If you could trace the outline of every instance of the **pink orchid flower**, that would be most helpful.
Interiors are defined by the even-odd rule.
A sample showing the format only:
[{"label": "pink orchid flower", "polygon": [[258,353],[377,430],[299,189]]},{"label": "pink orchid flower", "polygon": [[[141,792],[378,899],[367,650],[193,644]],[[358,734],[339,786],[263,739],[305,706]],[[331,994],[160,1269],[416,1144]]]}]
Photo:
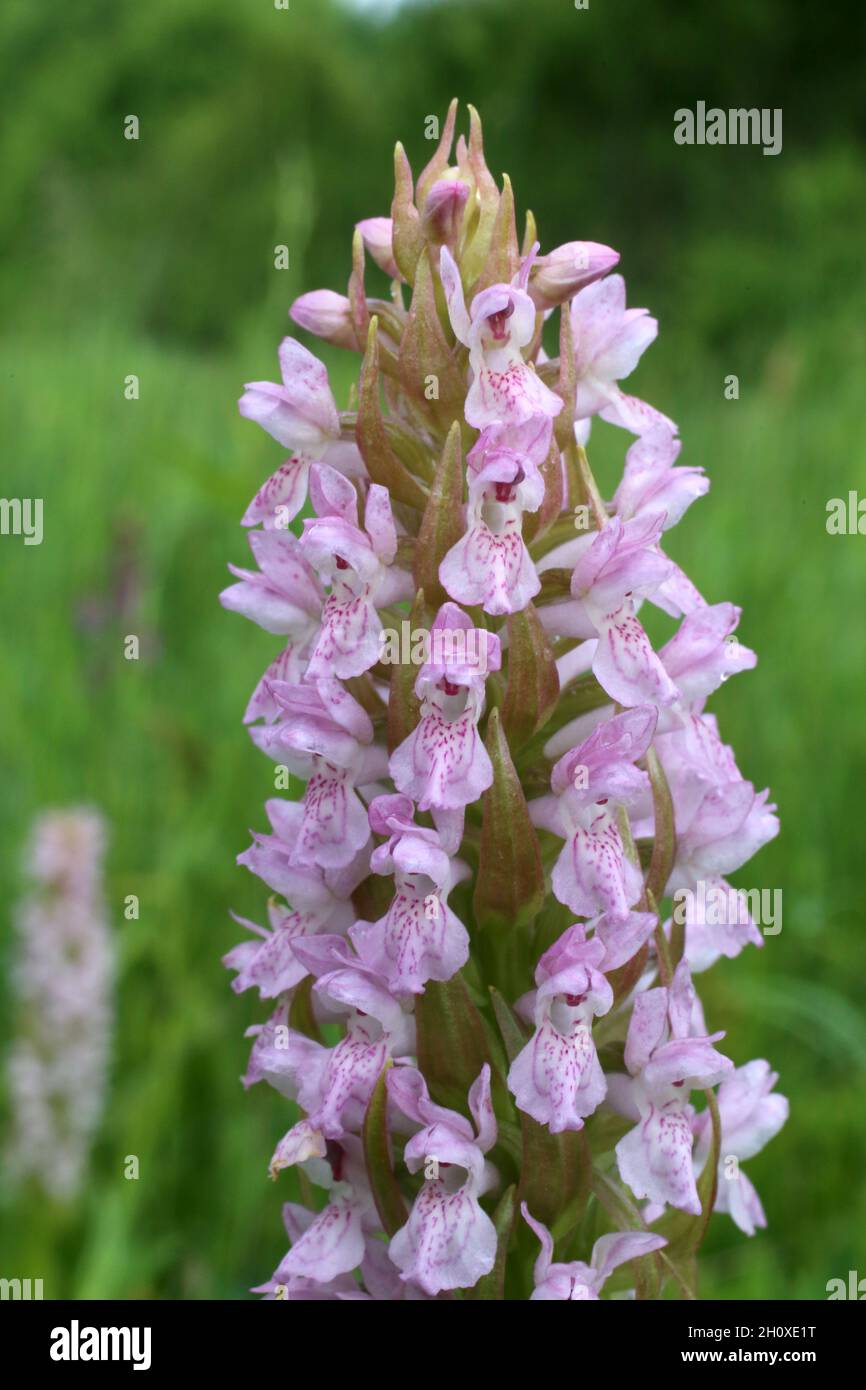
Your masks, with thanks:
[{"label": "pink orchid flower", "polygon": [[[764,940],[750,913],[747,899],[721,877],[702,880],[689,892],[677,895],[675,905],[685,928],[685,957],[693,974],[707,970],[722,957],[735,958],[749,943],[763,949]],[[670,935],[673,918],[664,923],[665,933]]]},{"label": "pink orchid flower", "polygon": [[306,499],[310,467],[314,461],[323,459],[346,475],[363,477],[366,471],[356,445],[341,441],[339,418],[324,364],[293,338],[287,336],[280,345],[279,355],[282,385],[266,382],[247,383],[238,404],[239,414],[258,423],[278,442],[292,451],[292,455],[268,480],[254,497],[243,518],[243,525],[285,529],[301,509]]},{"label": "pink orchid flower", "polygon": [[373,742],[374,727],[367,713],[337,680],[321,680],[297,685],[274,683],[270,690],[284,717],[272,724],[250,726],[250,735],[259,748],[294,774],[307,780],[302,816],[291,855],[293,865],[338,869],[350,864],[370,839],[367,812],[356,790],[377,780],[387,769],[387,752]]},{"label": "pink orchid flower", "polygon": [[511,1065],[507,1081],[518,1106],[556,1134],[565,1130],[579,1130],[605,1097],[606,1085],[591,1034],[592,1019],[609,1011],[614,995],[603,972],[618,968],[632,958],[654,930],[657,918],[651,913],[631,912],[624,922],[613,922],[604,914],[588,923],[570,927],[539,960],[535,975],[537,989],[524,996],[515,1006],[520,1015],[533,1021],[536,1032]]},{"label": "pink orchid flower", "polygon": [[617,382],[631,374],[644,351],[657,336],[658,322],[644,309],[626,310],[625,282],[622,276],[615,274],[598,280],[578,292],[570,304],[578,377],[575,408],[576,418],[582,419],[598,413],[602,419],[640,435],[661,422],[675,432],[677,427],[665,416],[644,402],[621,391]]},{"label": "pink orchid flower", "polygon": [[679,690],[679,700],[673,711],[660,719],[661,729],[671,727],[682,721],[675,713],[681,709],[700,715],[708,697],[732,675],[755,667],[757,660],[755,653],[732,637],[741,617],[741,610],[730,602],[706,606],[684,617],[677,632],[660,650],[659,659]]},{"label": "pink orchid flower", "polygon": [[[600,531],[587,533],[571,543],[570,554],[574,562],[571,584],[572,600],[542,609],[544,626],[560,635],[598,638],[592,661],[593,674],[612,699],[629,707],[649,700],[658,706],[670,705],[677,697],[677,689],[658,658],[636,614],[640,601],[652,594],[671,576],[674,566],[657,548],[663,522],[662,516],[651,515],[626,522],[614,517]],[[548,555],[543,568],[549,567],[553,556]]]},{"label": "pink orchid flower", "polygon": [[340,869],[324,869],[318,864],[299,867],[291,861],[301,829],[304,811],[300,803],[273,798],[264,805],[274,834],[254,836],[253,844],[237,859],[293,906],[287,907],[272,898],[268,905],[270,931],[235,915],[235,920],[260,939],[241,943],[223,957],[223,965],[238,973],[231,985],[238,993],[255,986],[263,999],[275,998],[294,987],[309,973],[293,952],[294,939],[321,931],[344,934],[356,919],[349,897],[367,874],[369,866],[369,848],[366,844],[349,864]]},{"label": "pink orchid flower", "polygon": [[498,635],[474,628],[468,616],[453,603],[444,603],[440,609],[430,631],[430,659],[421,667],[414,689],[421,702],[421,718],[415,729],[391,755],[389,769],[397,789],[412,798],[422,811],[431,809],[460,810],[480,797],[493,781],[492,765],[476,726],[484,708],[486,674],[501,667],[501,650]]},{"label": "pink orchid flower", "polygon": [[302,553],[299,540],[293,533],[276,530],[259,530],[250,532],[248,540],[259,570],[252,571],[229,564],[228,569],[240,581],[222,591],[220,601],[226,610],[240,613],[270,633],[288,637],[288,644],[269,666],[254,690],[245,712],[244,723],[250,723],[262,718],[272,722],[280,713],[270,693],[270,684],[277,680],[295,683],[302,679],[320,627],[324,592],[315,574]]},{"label": "pink orchid flower", "polygon": [[397,536],[387,488],[372,483],[366,497],[364,530],[359,529],[356,488],[336,471],[324,465],[316,465],[311,474],[311,494],[317,517],[305,520],[300,549],[309,565],[331,589],[321,611],[319,632],[307,663],[306,678],[336,677],[343,680],[362,674],[377,662],[380,652],[382,625],[376,607],[413,597],[412,576],[393,564],[397,548]]},{"label": "pink orchid flower", "polygon": [[293,646],[302,651],[309,646],[318,628],[324,595],[313,571],[302,553],[298,539],[291,532],[252,531],[247,538],[259,571],[250,571],[229,563],[228,569],[240,581],[221,592],[220,600],[224,608],[247,617],[269,633],[291,637]]},{"label": "pink orchid flower", "polygon": [[623,477],[613,496],[613,510],[624,522],[649,515],[663,517],[663,530],[669,530],[679,522],[693,501],[707,493],[710,485],[703,468],[678,466],[676,462],[683,444],[667,424],[660,423],[644,433],[632,443],[627,452]]},{"label": "pink orchid flower", "polygon": [[[254,565],[233,571],[221,601],[278,639],[244,713],[252,741],[277,764],[276,785],[303,778],[301,799],[267,801],[268,826],[238,858],[275,895],[225,959],[237,991],[256,989],[272,1016],[253,1030],[246,1085],[264,1080],[298,1108],[271,1159],[272,1174],[298,1163],[328,1198],[283,1210],[292,1246],[260,1294],[289,1301],[445,1301],[455,1296],[575,1301],[627,1297],[628,1261],[641,1294],[691,1293],[693,1262],[667,1261],[662,1236],[644,1227],[671,1206],[692,1250],[703,1240],[711,1161],[719,1163],[717,1207],[750,1233],[765,1222],[759,1198],[737,1166],[778,1130],[788,1109],[765,1062],[735,1071],[707,1027],[691,976],[769,935],[779,919],[775,889],[772,916],[727,879],[779,830],[774,805],[743,776],[707,707],[722,683],[757,660],[738,640],[739,608],[710,602],[666,552],[667,534],[710,485],[702,467],[683,465],[676,424],[624,388],[659,328],[645,309],[629,309],[616,251],[596,242],[566,242],[540,257],[530,214],[520,252],[510,183],[487,168],[479,113],[459,135],[456,100],[420,173],[398,145],[390,215],[356,223],[348,293],[305,293],[289,309],[296,324],[357,356],[346,411],[338,411],[325,368],[291,337],[280,345],[281,382],[248,385],[239,407],[291,451],[246,510]],[[625,460],[596,479],[584,445],[597,418]],[[630,1191],[646,1208],[642,1228],[610,1233],[603,1213]],[[693,1090],[718,1086],[723,1145],[717,1156],[709,1114]],[[367,298],[368,256],[392,282],[388,299]],[[571,1150],[578,1141],[595,1179],[575,1186]],[[672,618],[657,649],[645,604]],[[542,1248],[514,1216],[514,1195]],[[460,434],[462,465],[443,444]]]},{"label": "pink orchid flower", "polygon": [[768,791],[756,793],[753,784],[742,778],[731,749],[720,741],[715,716],[692,714],[680,726],[658,736],[656,747],[674,797],[677,838],[675,863],[667,887],[668,893],[695,888],[700,881],[716,880],[736,870],[779,832],[775,806],[768,804]]},{"label": "pink orchid flower", "polygon": [[583,1128],[585,1118],[593,1113],[606,1095],[606,1083],[599,1063],[591,1032],[593,1017],[606,1013],[613,1004],[613,990],[600,970],[606,953],[602,939],[587,940],[584,924],[575,924],[539,959],[535,974],[537,989],[518,1002],[518,1013],[531,1013],[536,1028],[533,1037],[512,1062],[507,1080],[518,1107],[555,1133]]},{"label": "pink orchid flower", "polygon": [[469,1091],[469,1106],[476,1128],[462,1115],[432,1103],[423,1075],[412,1067],[398,1067],[387,1073],[388,1094],[399,1111],[422,1128],[406,1144],[403,1160],[411,1173],[423,1168],[426,1179],[414,1203],[407,1223],[393,1236],[388,1249],[391,1260],[400,1269],[402,1280],[415,1282],[428,1296],[459,1287],[470,1287],[493,1268],[497,1243],[496,1229],[478,1201],[496,1177],[483,1155],[496,1143],[497,1127],[491,1100],[489,1066],[485,1065]]},{"label": "pink orchid flower", "polygon": [[521,1204],[522,1215],[541,1243],[541,1251],[534,1265],[534,1288],[530,1301],[598,1301],[602,1287],[615,1269],[628,1262],[645,1256],[668,1244],[665,1238],[652,1233],[632,1231],[608,1234],[599,1238],[594,1244],[589,1264],[577,1260],[567,1264],[553,1262],[554,1241],[547,1227],[532,1217],[525,1202]]},{"label": "pink orchid flower", "polygon": [[378,1223],[366,1173],[362,1147],[358,1138],[346,1135],[341,1141],[328,1142],[326,1158],[306,1160],[304,1168],[313,1183],[328,1190],[328,1204],[317,1214],[296,1203],[286,1203],[283,1208],[283,1221],[291,1241],[291,1248],[267,1283],[253,1290],[273,1300],[298,1301],[340,1300],[367,1296],[350,1273],[359,1267],[366,1285],[368,1273],[374,1288],[378,1281],[377,1251],[383,1247],[372,1237]]},{"label": "pink orchid flower", "polygon": [[452,598],[461,603],[481,605],[488,614],[497,615],[521,611],[540,590],[540,581],[522,538],[522,519],[525,511],[536,512],[544,497],[544,483],[538,468],[548,456],[552,432],[551,418],[546,415],[536,415],[518,425],[489,425],[467,457],[469,495],[466,533],[445,556],[439,568],[439,579]]},{"label": "pink orchid flower", "polygon": [[467,311],[459,270],[448,248],[443,246],[440,253],[440,272],[452,327],[458,340],[469,349],[473,378],[464,407],[466,420],[476,428],[505,423],[519,424],[537,414],[555,417],[563,407],[563,401],[544,384],[521,354],[521,349],[529,344],[535,330],[536,307],[525,289],[532,258],[526,259],[512,284],[496,284],[476,295]]},{"label": "pink orchid flower", "polygon": [[283,1168],[323,1154],[325,1141],[359,1131],[371,1093],[387,1060],[415,1050],[414,1020],[392,995],[382,977],[364,964],[342,937],[319,935],[296,941],[295,951],[310,973],[318,977],[313,991],[333,1017],[343,1017],[346,1033],[334,1047],[327,1047],[292,1029],[277,1027],[281,1017],[257,1034],[245,1081],[249,1085],[263,1079],[284,1095],[297,1101],[307,1114],[278,1143],[269,1168],[273,1177]]},{"label": "pink orchid flower", "polygon": [[642,892],[643,880],[639,867],[627,857],[615,816],[618,806],[628,807],[647,793],[648,775],[633,764],[646,754],[655,729],[657,712],[652,706],[637,706],[598,725],[588,738],[557,761],[551,773],[552,794],[531,803],[530,810],[534,823],[562,837],[566,842],[553,870],[552,885],[556,897],[578,915],[590,917],[606,912],[613,922],[624,922]]},{"label": "pink orchid flower", "polygon": [[[709,491],[709,482],[702,468],[675,466],[682,445],[667,422],[661,422],[652,426],[633,443],[627,452],[624,475],[613,497],[613,511],[625,522],[638,518],[661,517],[663,531],[667,531],[679,522],[692,502]],[[676,618],[697,611],[705,606],[705,600],[680,567],[669,561],[672,573],[648,596],[652,603]]]},{"label": "pink orchid flower", "polygon": [[470,191],[469,185],[460,179],[455,169],[444,177],[435,181],[430,188],[422,212],[422,225],[433,244],[445,245],[453,250],[459,236]]},{"label": "pink orchid flower", "polygon": [[375,798],[368,809],[372,830],[388,836],[388,841],[373,852],[370,867],[374,873],[395,875],[395,895],[386,915],[376,922],[356,921],[349,933],[361,960],[381,973],[394,994],[423,993],[427,980],[448,981],[466,962],[469,956],[469,936],[464,926],[447,905],[447,896],[462,867],[443,850],[438,832],[414,825],[414,806],[409,796],[387,795]]},{"label": "pink orchid flower", "polygon": [[721,1032],[700,1038],[690,1035],[695,998],[687,963],[681,960],[670,987],[653,988],[636,996],[625,1047],[625,1061],[632,1083],[619,1076],[608,1078],[613,1106],[639,1122],[615,1147],[620,1176],[636,1196],[698,1214],[701,1210],[692,1163],[693,1134],[691,1124],[694,1112],[688,1098],[692,1089],[712,1087],[734,1069],[732,1063],[711,1045],[725,1035]]}]

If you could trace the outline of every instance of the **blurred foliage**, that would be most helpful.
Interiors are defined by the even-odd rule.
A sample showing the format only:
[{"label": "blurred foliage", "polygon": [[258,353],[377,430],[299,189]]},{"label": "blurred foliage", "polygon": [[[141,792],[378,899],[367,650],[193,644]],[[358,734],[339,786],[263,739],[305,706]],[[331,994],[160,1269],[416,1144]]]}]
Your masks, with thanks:
[{"label": "blurred foliage", "polygon": [[[280,456],[276,446],[234,414],[241,381],[272,376],[289,301],[304,288],[345,286],[353,221],[389,210],[393,141],[403,138],[416,172],[430,155],[423,124],[456,94],[483,112],[490,167],[507,170],[538,218],[544,248],[581,236],[618,247],[634,304],[649,303],[663,327],[634,388],[680,422],[687,461],[708,467],[713,489],[671,538],[670,550],[709,597],[743,604],[742,639],[759,652],[760,667],[721,690],[713,703],[745,775],[774,789],[783,831],[738,881],[784,889],[783,933],[700,981],[708,1018],[738,1063],[764,1055],[778,1068],[793,1114],[781,1136],[747,1167],[766,1205],[770,1230],[748,1242],[725,1216],[714,1219],[702,1264],[706,1296],[822,1298],[827,1280],[862,1266],[865,1027],[862,1000],[864,907],[858,812],[866,746],[862,713],[864,540],[825,534],[826,499],[866,486],[866,449],[856,425],[866,365],[862,65],[864,10],[851,4],[814,9],[767,0],[684,7],[667,0],[597,0],[584,12],[561,0],[460,0],[405,6],[386,24],[322,0],[294,0],[285,12],[265,0],[82,0],[60,11],[9,0],[0,11],[0,154],[5,184],[0,216],[2,495],[45,498],[45,542],[38,549],[0,538],[0,616],[6,651],[0,675],[0,928],[5,961],[26,825],[40,807],[90,799],[112,822],[109,885],[122,958],[111,1099],[87,1190],[73,1211],[53,1211],[34,1193],[0,1212],[0,1275],[45,1278],[48,1296],[240,1297],[269,1274],[285,1248],[278,1212],[292,1182],[266,1183],[266,1160],[288,1121],[284,1102],[260,1086],[244,1097],[245,1027],[264,1012],[250,996],[234,996],[218,959],[240,936],[227,908],[259,917],[265,894],[233,861],[272,786],[269,764],[248,743],[239,721],[249,690],[273,652],[273,640],[218,608],[226,559],[244,562],[238,515]],[[672,140],[675,108],[707,105],[782,107],[784,149],[679,147]],[[598,425],[589,451],[606,491],[621,467],[624,435]],[[352,360],[327,353],[338,401],[345,402]],[[126,632],[142,637],[140,662],[121,659]],[[122,900],[140,894],[141,920],[123,920]],[[124,400],[123,377],[140,375],[141,400]],[[273,269],[277,243],[289,245],[291,269]],[[139,1181],[122,1177],[128,1153],[141,1158]],[[739,375],[740,400],[723,398],[727,374]],[[139,141],[123,139],[128,114],[140,119]]]},{"label": "blurred foliage", "polygon": [[[724,5],[677,6],[673,0],[600,0],[582,12],[563,0],[461,0],[406,6],[387,27],[346,12],[330,0],[293,0],[285,11],[264,0],[151,0],[147,6],[110,0],[80,0],[58,17],[22,0],[6,0],[0,24],[5,61],[0,98],[0,147],[5,181],[0,236],[14,256],[3,273],[11,301],[31,304],[34,291],[65,315],[112,305],[120,294],[128,314],[147,329],[210,349],[231,338],[243,316],[268,293],[275,241],[306,257],[309,283],[346,280],[349,269],[347,229],[359,218],[388,210],[393,142],[401,137],[417,169],[429,155],[424,123],[456,94],[479,107],[486,122],[491,167],[507,167],[521,199],[531,198],[547,246],[582,235],[615,244],[640,282],[676,276],[692,228],[722,228],[739,259],[756,236],[785,245],[803,210],[824,229],[844,211],[856,181],[856,145],[866,122],[858,91],[866,12],[854,4],[826,7],[817,25],[813,11],[777,0],[727,0]],[[755,148],[683,148],[673,142],[673,111],[701,100],[726,107],[782,107],[784,153],[766,158]],[[755,275],[756,313],[773,317],[796,312],[778,271],[770,286]],[[830,143],[839,168],[816,206],[798,182],[814,182],[810,156]],[[139,116],[140,139],[123,139],[123,121],[129,113]],[[841,272],[854,263],[855,245],[846,256],[828,269]],[[728,295],[720,330],[733,328]],[[739,268],[751,276],[762,267],[747,260]]]}]

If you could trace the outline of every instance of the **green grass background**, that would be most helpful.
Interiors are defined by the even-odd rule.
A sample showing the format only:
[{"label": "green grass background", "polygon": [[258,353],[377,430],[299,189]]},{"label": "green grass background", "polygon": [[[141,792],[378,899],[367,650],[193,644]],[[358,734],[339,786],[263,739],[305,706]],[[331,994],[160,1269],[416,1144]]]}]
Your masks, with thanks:
[{"label": "green grass background", "polygon": [[[0,322],[0,495],[44,498],[45,534],[41,548],[0,537],[0,948],[8,965],[23,838],[40,808],[90,800],[110,819],[108,891],[120,965],[109,1102],[83,1196],[65,1212],[26,1192],[0,1208],[0,1276],[44,1278],[46,1296],[236,1298],[269,1274],[285,1248],[278,1211],[289,1184],[267,1182],[266,1159],[286,1124],[286,1104],[262,1086],[244,1095],[245,1027],[263,1013],[252,996],[233,996],[219,958],[239,937],[228,908],[260,918],[265,894],[233,860],[262,819],[272,768],[243,733],[240,714],[275,642],[217,605],[227,559],[246,560],[238,519],[254,489],[281,459],[280,449],[235,414],[241,382],[271,376],[289,302],[301,288],[345,284],[352,221],[388,209],[390,143],[401,135],[417,168],[426,155],[422,121],[456,91],[483,106],[491,167],[513,174],[520,208],[533,203],[545,245],[579,235],[620,246],[633,304],[650,304],[662,328],[631,386],[679,421],[686,462],[705,466],[713,486],[669,539],[669,549],[709,599],[742,604],[741,638],[759,653],[759,667],[724,686],[712,703],[745,775],[774,792],[783,831],[735,880],[784,891],[783,932],[700,979],[708,1019],[737,1063],[765,1055],[779,1071],[792,1113],[784,1132],[746,1168],[766,1206],[770,1229],[749,1242],[725,1216],[715,1218],[701,1259],[704,1297],[824,1298],[827,1279],[866,1271],[863,784],[866,537],[826,535],[826,500],[866,486],[862,407],[866,352],[862,135],[845,80],[851,45],[829,19],[813,53],[801,22],[770,2],[686,22],[675,7],[653,4],[576,16],[567,5],[461,3],[407,10],[381,31],[329,4],[292,2],[291,30],[262,4],[82,5],[62,21],[12,1],[0,27],[7,61],[3,291],[10,310]],[[785,106],[786,148],[776,160],[752,150],[677,150],[671,139],[672,108],[696,101]],[[599,425],[589,454],[609,495],[627,437]],[[117,118],[141,110],[143,138],[135,148],[117,139]],[[345,404],[351,359],[329,354],[336,395]],[[16,1011],[6,982],[0,1040],[11,1036]],[[271,270],[274,243],[290,244],[291,271]],[[140,635],[141,660],[122,659],[126,634]],[[140,895],[140,920],[124,921],[123,898]],[[123,399],[128,373],[140,376],[140,400]],[[739,375],[739,400],[724,399],[727,374]],[[123,1178],[128,1154],[140,1159],[139,1179]],[[516,58],[509,25],[526,40]]]}]

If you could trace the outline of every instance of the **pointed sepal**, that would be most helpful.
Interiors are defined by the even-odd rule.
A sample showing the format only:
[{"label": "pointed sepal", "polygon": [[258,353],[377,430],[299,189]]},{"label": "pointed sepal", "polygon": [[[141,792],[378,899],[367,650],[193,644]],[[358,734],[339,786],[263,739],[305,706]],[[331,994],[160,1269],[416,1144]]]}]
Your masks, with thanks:
[{"label": "pointed sepal", "polygon": [[590,1192],[592,1172],[592,1157],[584,1131],[568,1131],[553,1135],[548,1128],[521,1111],[523,1142],[521,1175],[518,1196],[520,1202],[525,1202],[535,1218],[547,1225],[556,1240],[573,1230],[582,1217]]},{"label": "pointed sepal", "polygon": [[421,510],[426,506],[427,493],[398,458],[392,449],[380,408],[379,391],[378,319],[374,316],[370,321],[361,371],[356,429],[356,439],[370,478],[375,482],[387,487],[392,498]]},{"label": "pointed sepal", "polygon": [[503,1084],[492,1057],[483,1019],[472,998],[462,974],[458,972],[446,982],[428,982],[423,993],[416,997],[415,1008],[418,1066],[427,1081],[431,1096],[437,1103],[469,1116],[467,1093],[485,1064],[491,1065],[493,1089],[502,1092]]},{"label": "pointed sepal", "polygon": [[483,271],[489,253],[500,200],[500,192],[485,160],[481,120],[475,108],[470,105],[470,134],[467,152],[467,160],[475,186],[478,211],[478,220],[461,264],[461,271],[468,299],[474,294],[474,285]]},{"label": "pointed sepal", "polygon": [[[408,661],[397,661],[392,664],[387,716],[387,739],[389,752],[393,752],[409,735],[415,729],[420,717],[420,702],[414,691],[419,665],[412,659],[414,655],[415,635],[419,634],[419,647],[422,633],[428,634],[436,612],[426,603],[424,589],[419,589],[415,596],[408,621],[410,645]],[[403,642],[399,647],[403,656]]]},{"label": "pointed sepal", "polygon": [[406,391],[444,431],[456,419],[461,419],[467,389],[466,352],[459,346],[451,348],[437,310],[434,276],[426,255],[418,262],[412,299],[399,351],[398,368],[401,383]]},{"label": "pointed sepal", "polygon": [[543,905],[545,894],[544,878],[538,841],[498,710],[493,709],[488,722],[486,745],[493,768],[493,783],[483,797],[483,816],[479,866],[473,903],[476,921],[481,928],[494,928],[510,932],[532,923]]},{"label": "pointed sepal", "polygon": [[559,682],[556,663],[549,639],[531,601],[524,610],[508,616],[508,678],[502,710],[502,722],[510,745],[518,750],[546,724],[556,706],[559,695]]},{"label": "pointed sepal", "polygon": [[414,283],[416,266],[424,247],[424,241],[420,215],[414,201],[414,191],[412,171],[403,145],[398,141],[395,150],[395,191],[391,207],[393,252],[397,266],[403,278],[410,284]]},{"label": "pointed sepal", "polygon": [[388,1130],[387,1115],[388,1106],[387,1073],[392,1064],[390,1060],[383,1069],[373,1090],[364,1116],[362,1137],[365,1162],[370,1187],[383,1228],[388,1236],[392,1236],[407,1223],[408,1213],[393,1167]]},{"label": "pointed sepal", "polygon": [[503,177],[503,187],[491,233],[488,253],[474,292],[477,293],[493,284],[510,283],[517,271],[520,259],[516,227],[513,191],[509,177],[506,173]]},{"label": "pointed sepal", "polygon": [[450,103],[437,147],[428,163],[418,177],[416,188],[416,205],[419,210],[423,210],[428,195],[433,184],[444,175],[448,168],[453,142],[458,106],[458,99],[454,97]]},{"label": "pointed sepal", "polygon": [[657,901],[661,899],[673,868],[676,852],[676,836],[673,803],[669,785],[663,767],[652,744],[646,754],[646,764],[651,784],[654,816],[654,829],[652,855],[645,886]]},{"label": "pointed sepal", "polygon": [[437,608],[449,598],[439,579],[439,567],[446,554],[462,537],[464,529],[464,512],[463,501],[464,479],[460,424],[456,420],[450,429],[422,519],[415,556],[414,578],[417,585]]}]

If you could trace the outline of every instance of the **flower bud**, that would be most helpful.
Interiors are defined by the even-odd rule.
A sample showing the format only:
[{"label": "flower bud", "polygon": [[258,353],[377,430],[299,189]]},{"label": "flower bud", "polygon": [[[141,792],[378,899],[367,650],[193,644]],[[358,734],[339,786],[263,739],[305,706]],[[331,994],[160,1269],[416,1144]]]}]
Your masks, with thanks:
[{"label": "flower bud", "polygon": [[378,266],[391,278],[398,278],[399,272],[393,253],[393,223],[391,218],[381,217],[374,217],[363,220],[356,225],[362,236],[365,248]]},{"label": "flower bud", "polygon": [[298,325],[314,335],[342,348],[357,350],[357,342],[352,320],[350,302],[347,297],[327,289],[306,293],[295,300],[290,309],[290,316]]},{"label": "flower bud", "polygon": [[450,248],[454,248],[462,224],[464,212],[470,189],[467,184],[458,178],[456,175],[437,180],[430,189],[423,211],[423,230],[428,240],[437,245],[445,244]]},{"label": "flower bud", "polygon": [[558,247],[535,262],[529,284],[529,293],[537,307],[542,310],[551,309],[572,298],[577,291],[608,273],[620,261],[619,253],[604,245],[592,242],[569,242]]}]

